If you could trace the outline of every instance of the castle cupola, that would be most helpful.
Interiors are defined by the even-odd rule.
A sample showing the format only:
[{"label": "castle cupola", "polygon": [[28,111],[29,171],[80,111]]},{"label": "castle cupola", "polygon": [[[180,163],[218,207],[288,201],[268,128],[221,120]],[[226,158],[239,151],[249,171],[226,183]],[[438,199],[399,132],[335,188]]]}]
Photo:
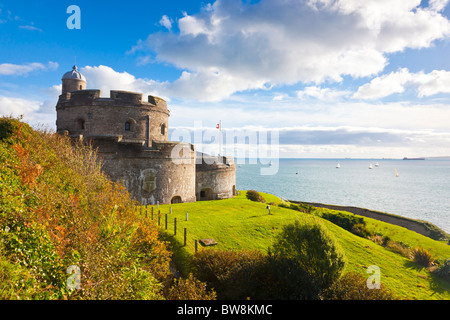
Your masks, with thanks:
[{"label": "castle cupola", "polygon": [[64,74],[62,78],[62,94],[79,90],[84,90],[86,87],[86,79],[77,69],[76,65],[74,65],[72,69],[72,71],[69,71]]}]

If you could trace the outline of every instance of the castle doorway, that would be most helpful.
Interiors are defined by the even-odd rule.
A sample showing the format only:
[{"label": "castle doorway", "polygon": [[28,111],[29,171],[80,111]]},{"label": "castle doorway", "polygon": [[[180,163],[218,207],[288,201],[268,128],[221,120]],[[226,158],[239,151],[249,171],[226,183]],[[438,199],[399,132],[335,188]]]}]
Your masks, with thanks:
[{"label": "castle doorway", "polygon": [[180,196],[174,196],[171,200],[171,204],[180,203],[182,203],[182,200]]},{"label": "castle doorway", "polygon": [[200,201],[213,200],[214,200],[214,194],[212,189],[210,188],[205,188],[200,191]]}]

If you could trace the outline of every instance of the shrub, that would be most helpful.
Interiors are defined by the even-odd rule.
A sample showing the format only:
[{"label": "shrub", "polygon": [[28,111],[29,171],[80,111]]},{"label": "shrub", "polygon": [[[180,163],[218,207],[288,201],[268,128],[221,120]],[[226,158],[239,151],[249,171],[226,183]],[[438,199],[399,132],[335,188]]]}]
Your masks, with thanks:
[{"label": "shrub", "polygon": [[265,202],[265,200],[262,195],[258,192],[254,190],[248,190],[246,193],[247,200],[248,199],[252,201],[259,202]]},{"label": "shrub", "polygon": [[321,298],[325,300],[397,300],[394,296],[382,286],[380,289],[369,289],[367,286],[367,282],[363,275],[353,272],[349,272],[341,277],[338,281],[335,282],[327,289],[321,294]]},{"label": "shrub", "polygon": [[208,291],[205,283],[200,281],[194,277],[192,273],[190,273],[187,279],[182,278],[174,280],[174,284],[170,287],[166,296],[166,300],[215,300],[216,294],[214,290]]},{"label": "shrub", "polygon": [[317,299],[320,288],[299,264],[294,260],[272,255],[264,255],[258,251],[239,251],[211,250],[203,250],[194,255],[192,263],[196,278],[206,282],[208,287],[216,291],[218,299],[247,299],[258,300]]},{"label": "shrub", "polygon": [[317,282],[293,259],[288,259],[283,257],[279,257],[269,254],[257,274],[259,279],[257,285],[254,289],[253,299],[264,300],[315,300],[319,299],[319,294],[321,289]]},{"label": "shrub", "polygon": [[341,212],[335,213],[323,212],[321,217],[335,224],[348,231],[352,232],[352,233],[365,238],[371,236],[371,232],[366,228],[366,222],[362,217],[358,217],[352,214],[346,214]]},{"label": "shrub", "polygon": [[450,281],[450,259],[448,259],[443,263],[444,264],[438,267],[433,273],[442,278],[448,280],[446,281]]},{"label": "shrub", "polygon": [[290,203],[282,203],[278,205],[281,207],[299,211],[305,213],[310,213],[314,211],[314,207],[310,205],[302,203],[296,204],[297,203],[292,203],[288,202]]},{"label": "shrub", "polygon": [[209,288],[216,290],[218,299],[236,299],[245,298],[251,295],[250,284],[254,278],[254,274],[265,257],[258,251],[251,251],[203,250],[196,253],[193,257],[191,263],[196,277],[200,280],[206,282]]},{"label": "shrub", "polygon": [[[136,203],[129,195],[123,185],[112,183],[101,170],[101,164],[94,149],[53,132],[43,130],[37,131],[16,118],[0,118],[0,243],[1,247],[0,262],[0,298],[67,299],[161,299],[162,286],[169,277],[169,266],[170,254],[165,243],[161,241],[157,226],[153,222],[138,215],[135,208]],[[73,264],[80,268],[81,290],[69,291],[66,284],[68,276],[65,271]],[[16,280],[25,286],[21,287],[11,285]]]},{"label": "shrub", "polygon": [[305,217],[294,222],[295,223],[284,226],[282,232],[277,235],[271,251],[276,258],[282,258],[296,261],[322,289],[326,288],[339,278],[345,265],[345,258],[342,250],[332,235],[320,221],[313,217]]},{"label": "shrub", "polygon": [[433,262],[433,258],[431,253],[430,251],[423,248],[419,248],[417,247],[411,250],[411,257],[413,261],[420,265],[420,266],[427,267],[431,266]]}]

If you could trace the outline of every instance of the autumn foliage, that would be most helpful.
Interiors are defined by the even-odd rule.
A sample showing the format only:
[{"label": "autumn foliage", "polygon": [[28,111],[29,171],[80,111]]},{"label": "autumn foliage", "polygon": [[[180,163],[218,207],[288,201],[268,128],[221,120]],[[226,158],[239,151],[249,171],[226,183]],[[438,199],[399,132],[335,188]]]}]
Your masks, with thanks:
[{"label": "autumn foliage", "polygon": [[[122,185],[113,183],[101,171],[101,163],[92,147],[76,142],[45,129],[35,130],[16,118],[0,118],[0,287],[0,298],[7,299],[163,299],[164,286],[172,282],[169,270],[171,254],[153,222],[140,215],[135,209],[136,205]],[[67,287],[67,268],[72,265],[78,266],[80,270],[80,289]]]}]

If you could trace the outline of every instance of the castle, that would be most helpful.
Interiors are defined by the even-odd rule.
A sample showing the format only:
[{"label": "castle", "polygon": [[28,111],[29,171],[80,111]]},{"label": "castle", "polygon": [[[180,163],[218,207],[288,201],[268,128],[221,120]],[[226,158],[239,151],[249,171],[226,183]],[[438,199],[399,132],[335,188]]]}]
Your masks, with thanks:
[{"label": "castle", "polygon": [[168,119],[170,114],[165,101],[161,98],[149,95],[145,101],[141,93],[111,90],[109,98],[101,97],[101,91],[86,89],[86,79],[74,66],[72,71],[66,72],[62,78],[62,91],[56,106],[57,115],[56,126],[59,133],[85,141],[89,141],[97,148],[102,161],[102,169],[114,181],[122,181],[132,197],[142,204],[162,204],[222,199],[233,197],[236,193],[235,180],[236,167],[231,157],[211,156],[195,151],[194,145],[188,143],[172,142],[168,141]]}]

